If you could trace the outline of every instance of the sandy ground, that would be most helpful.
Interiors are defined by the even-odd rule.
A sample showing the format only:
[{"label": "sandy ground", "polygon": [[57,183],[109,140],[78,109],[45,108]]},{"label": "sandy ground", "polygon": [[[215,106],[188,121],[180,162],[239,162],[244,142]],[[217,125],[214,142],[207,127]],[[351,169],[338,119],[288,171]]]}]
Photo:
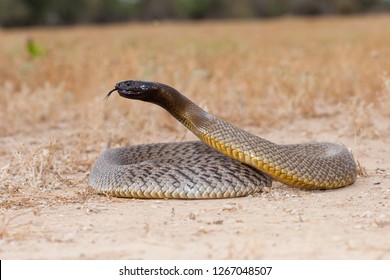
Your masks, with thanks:
[{"label": "sandy ground", "polygon": [[[390,259],[390,214],[389,210],[390,188],[390,164],[388,160],[390,145],[382,141],[362,138],[344,137],[332,130],[329,117],[297,121],[290,127],[262,133],[264,137],[280,143],[299,142],[317,139],[341,143],[353,149],[369,175],[359,178],[356,183],[346,188],[328,191],[304,191],[286,187],[274,182],[273,187],[256,196],[233,199],[193,201],[173,200],[148,200],[111,198],[99,195],[88,189],[84,177],[88,172],[78,174],[80,181],[70,187],[58,187],[63,196],[37,194],[40,203],[29,205],[14,205],[2,210],[0,259],[217,259]],[[16,144],[24,135],[2,139],[2,147]],[[31,145],[49,140],[47,136],[29,137]],[[72,133],[57,128],[50,130],[49,135],[66,135]],[[257,127],[246,127],[250,132],[258,133]],[[23,193],[24,198],[34,193]]]}]

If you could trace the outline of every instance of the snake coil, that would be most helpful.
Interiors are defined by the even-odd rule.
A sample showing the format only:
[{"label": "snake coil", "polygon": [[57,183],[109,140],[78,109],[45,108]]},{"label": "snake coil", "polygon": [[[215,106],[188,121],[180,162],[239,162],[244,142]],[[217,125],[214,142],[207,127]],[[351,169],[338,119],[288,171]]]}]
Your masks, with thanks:
[{"label": "snake coil", "polygon": [[107,94],[107,98],[116,90],[120,96],[130,99],[136,99],[156,104],[165,109],[198,137],[202,141],[175,143],[165,143],[142,145],[107,150],[98,159],[89,177],[89,185],[103,193],[123,197],[146,198],[184,198],[188,199],[221,198],[245,196],[261,191],[262,187],[271,185],[274,179],[287,185],[305,189],[331,189],[343,187],[351,184],[356,180],[357,170],[355,162],[350,152],[343,146],[331,143],[311,143],[287,145],[279,145],[249,133],[206,112],[175,89],[160,83],[129,80],[117,83],[114,89]]}]

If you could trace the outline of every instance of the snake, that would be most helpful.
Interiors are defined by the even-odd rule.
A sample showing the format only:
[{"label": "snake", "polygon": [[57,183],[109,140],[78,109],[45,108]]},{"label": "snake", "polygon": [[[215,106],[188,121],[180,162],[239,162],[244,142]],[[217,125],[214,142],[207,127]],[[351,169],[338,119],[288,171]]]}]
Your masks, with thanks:
[{"label": "snake", "polygon": [[89,175],[88,184],[98,192],[108,195],[120,197],[141,198],[207,199],[240,197],[258,193],[266,187],[271,187],[274,180],[285,185],[307,190],[321,190],[341,188],[353,184],[357,177],[357,166],[352,154],[345,146],[334,143],[316,142],[280,145],[250,133],[205,111],[173,87],[159,82],[132,80],[117,82],[114,88],[106,95],[106,99],[115,91],[122,97],[152,103],[165,109],[195,135],[200,141],[143,144],[109,149],[103,152],[98,158]]}]

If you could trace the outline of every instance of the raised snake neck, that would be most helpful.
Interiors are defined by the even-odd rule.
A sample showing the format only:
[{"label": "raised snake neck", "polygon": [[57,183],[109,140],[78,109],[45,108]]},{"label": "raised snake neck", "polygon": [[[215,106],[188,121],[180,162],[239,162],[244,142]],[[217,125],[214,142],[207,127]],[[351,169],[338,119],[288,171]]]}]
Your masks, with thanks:
[{"label": "raised snake neck", "polygon": [[291,186],[307,189],[330,189],[342,187],[353,183],[356,179],[356,165],[351,154],[345,147],[330,143],[313,143],[289,145],[278,145],[249,133],[206,112],[186,97],[173,88],[163,84],[139,81],[125,81],[117,84],[116,89],[122,97],[141,100],[157,104],[165,109],[198,137],[203,142],[210,147],[227,156],[254,168],[278,181]]}]

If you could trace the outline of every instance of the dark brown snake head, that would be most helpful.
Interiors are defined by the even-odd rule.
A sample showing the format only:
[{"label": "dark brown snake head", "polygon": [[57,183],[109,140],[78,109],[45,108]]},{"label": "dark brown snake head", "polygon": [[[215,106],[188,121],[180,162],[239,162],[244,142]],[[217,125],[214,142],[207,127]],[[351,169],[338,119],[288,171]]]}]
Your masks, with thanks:
[{"label": "dark brown snake head", "polygon": [[142,81],[128,80],[124,81],[121,81],[116,84],[114,89],[109,92],[106,96],[106,100],[114,91],[117,91],[120,96],[130,99],[138,99],[146,101],[156,92],[159,91],[160,87],[159,88],[158,83]]}]

